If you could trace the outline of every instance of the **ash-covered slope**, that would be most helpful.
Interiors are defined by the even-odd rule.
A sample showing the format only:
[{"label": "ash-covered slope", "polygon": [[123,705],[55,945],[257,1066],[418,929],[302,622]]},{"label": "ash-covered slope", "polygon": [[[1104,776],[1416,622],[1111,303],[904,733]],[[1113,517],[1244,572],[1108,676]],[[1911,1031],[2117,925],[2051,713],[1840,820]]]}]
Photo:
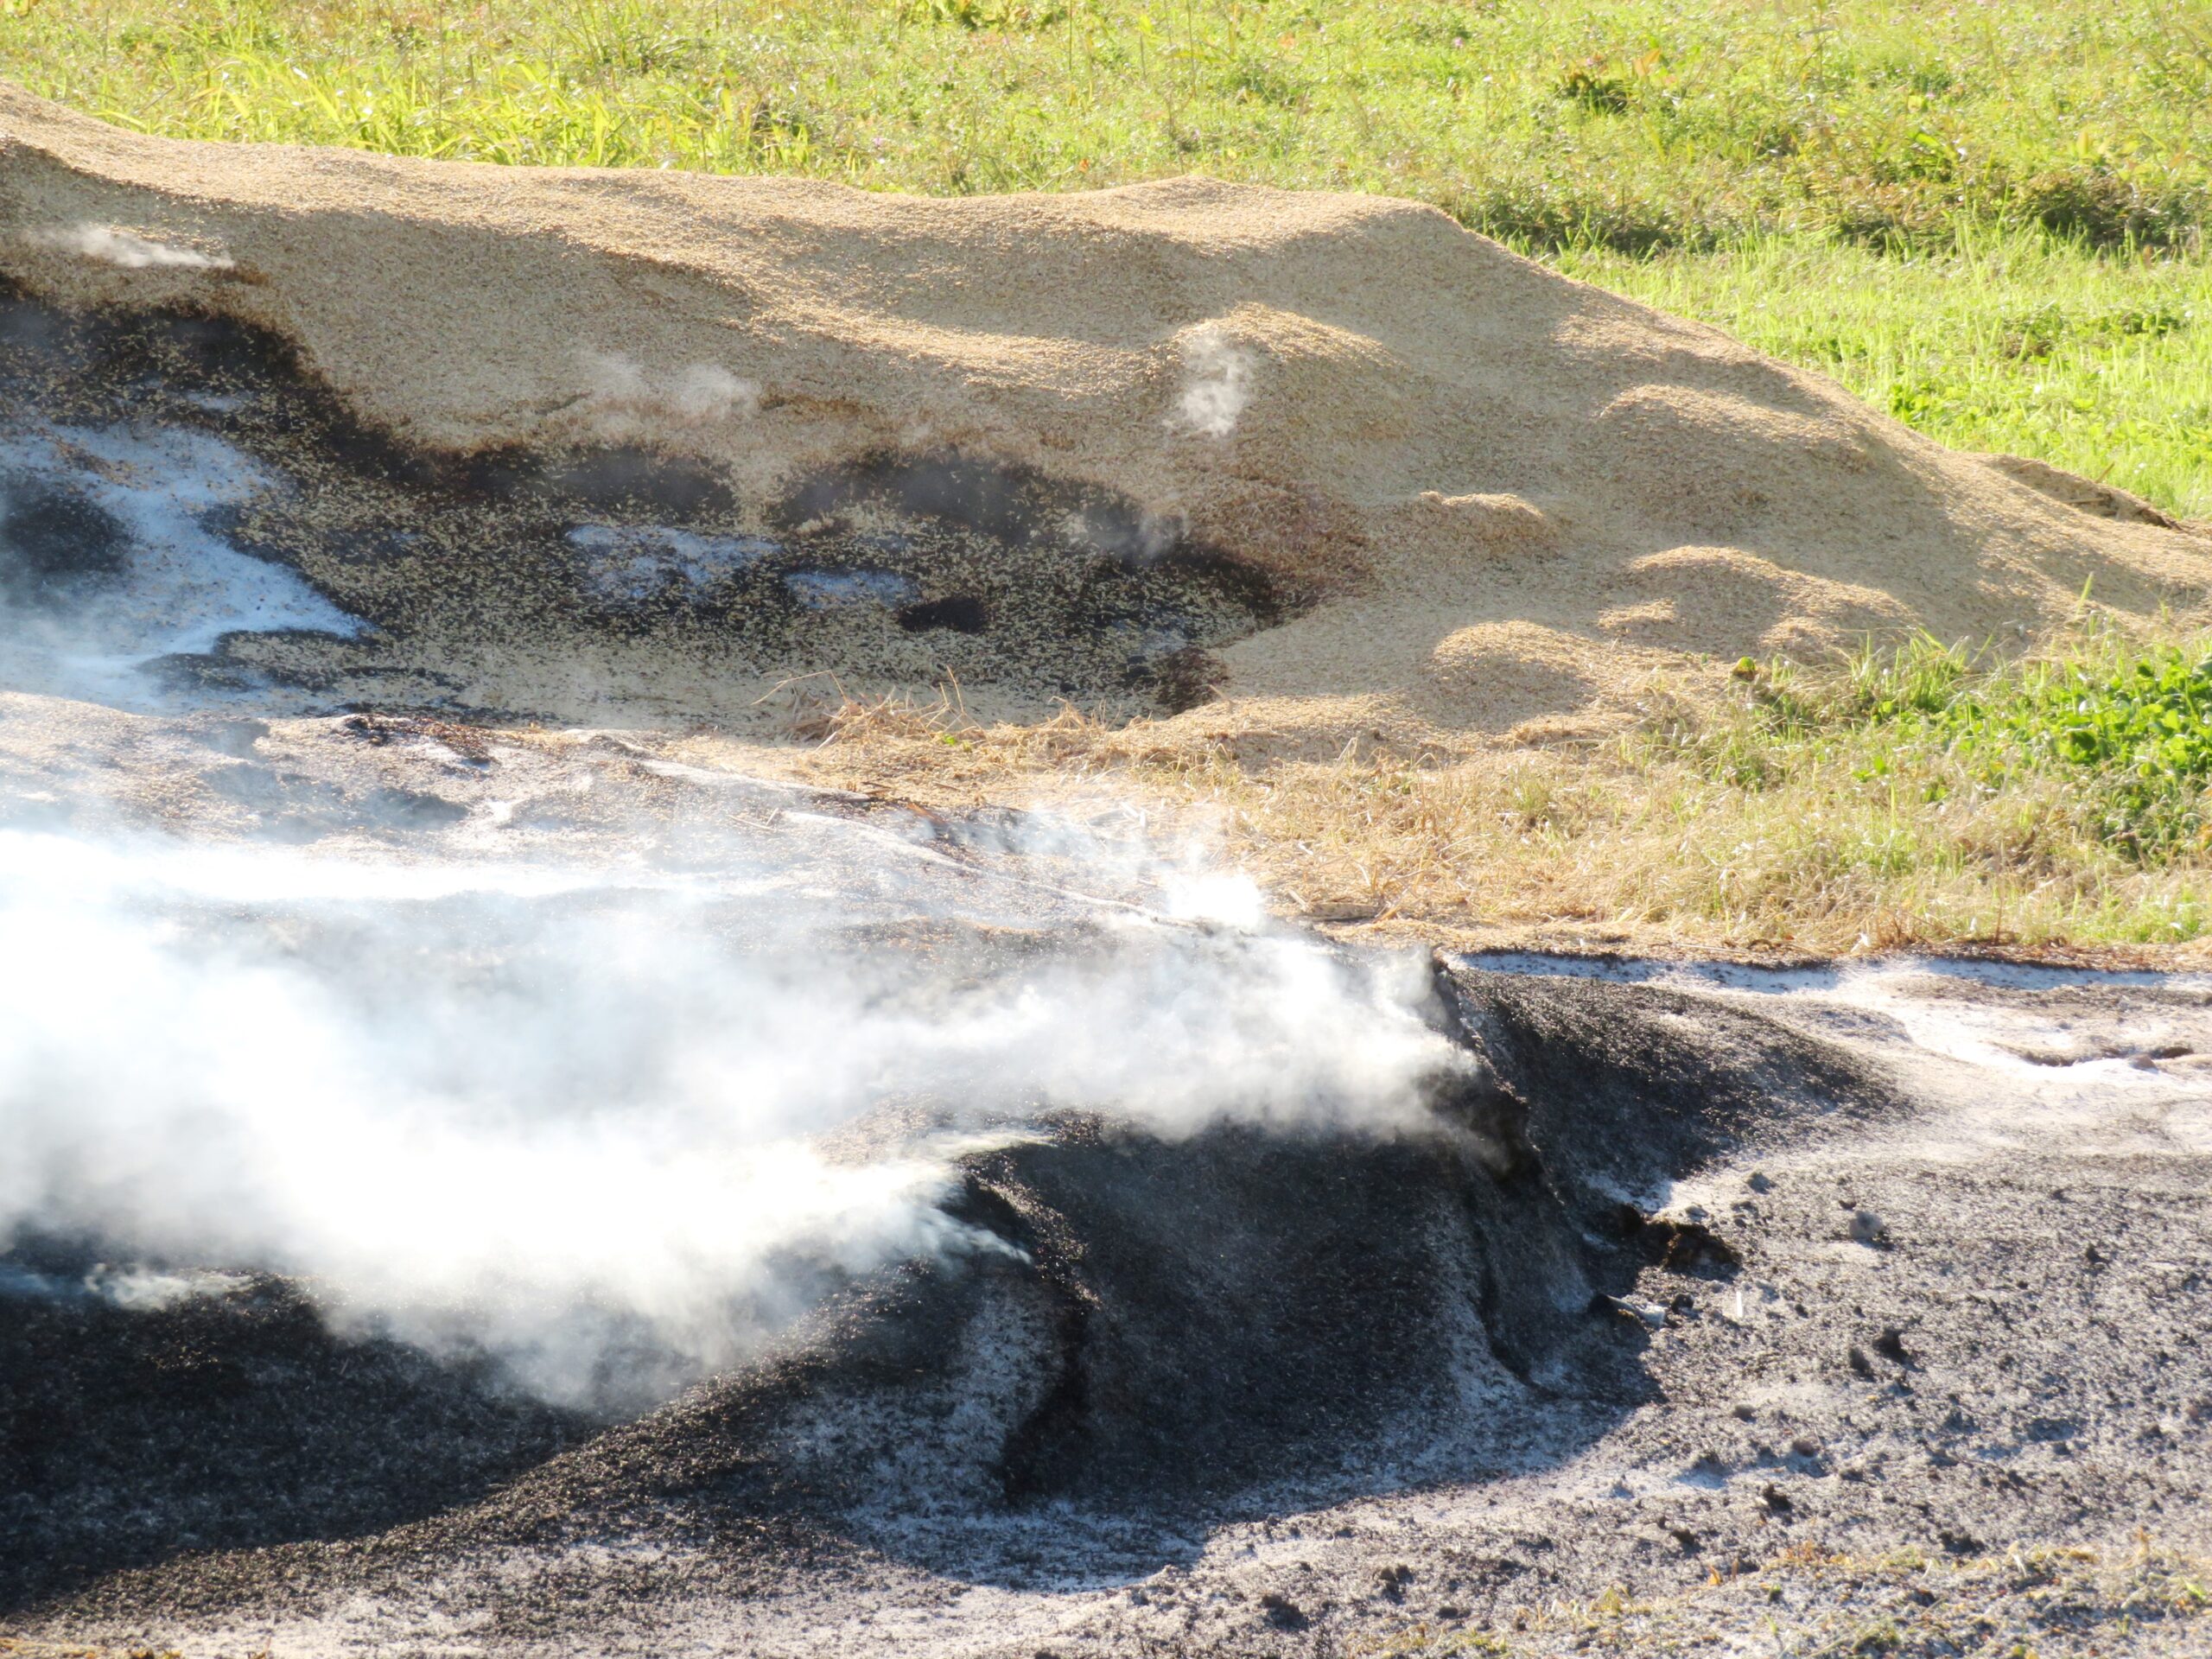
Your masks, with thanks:
[{"label": "ash-covered slope", "polygon": [[[790,671],[830,667],[864,684],[926,683],[945,669],[1011,713],[1069,694],[1110,709],[1188,704],[1218,685],[1240,699],[1237,720],[1297,734],[1382,721],[1442,738],[1602,708],[1655,664],[1832,644],[1909,626],[1982,639],[2063,616],[2085,587],[2122,614],[2201,607],[2212,563],[2202,540],[2100,504],[2032,467],[2001,470],[1925,442],[1816,377],[1549,272],[1408,203],[1179,181],[1081,195],[925,200],[792,181],[506,168],[141,137],[0,90],[0,276],[64,307],[172,308],[237,321],[287,346],[399,474],[442,481],[506,524],[517,489],[569,476],[631,506],[488,537],[418,522],[412,551],[363,531],[346,588],[407,626],[302,652],[298,668],[343,690],[450,678],[449,701],[585,718],[623,696],[723,717]],[[356,454],[310,443],[298,471],[336,476],[298,509],[327,531],[373,520]],[[601,610],[642,586],[662,617],[650,628],[589,619],[594,579]],[[601,658],[563,687],[537,664],[582,631]],[[674,472],[654,481],[607,473],[607,451],[643,446]],[[597,575],[550,597],[543,567],[557,555]],[[723,625],[766,608],[798,615],[798,629]]]},{"label": "ash-covered slope", "polygon": [[[1225,1523],[1417,1487],[1553,1469],[1656,1396],[1641,1358],[1650,1329],[1634,1287],[1647,1267],[1724,1285],[1737,1258],[1702,1225],[1648,1213],[1671,1184],[1716,1154],[1788,1130],[1802,1146],[1893,1118],[1902,1104],[1888,1083],[1847,1054],[1774,1025],[1650,992],[1479,976],[1438,980],[1439,1017],[1509,1067],[1440,1083],[1430,1123],[1398,1135],[1222,1125],[1185,1137],[1076,1113],[967,1158],[946,1206],[982,1243],[892,1266],[832,1294],[764,1358],[617,1427],[532,1403],[483,1366],[436,1364],[388,1340],[334,1338],[293,1288],[268,1278],[134,1309],[100,1295],[28,1297],[0,1341],[0,1412],[11,1447],[1,1614],[49,1630],[142,1620],[169,1641],[203,1618],[296,1620],[364,1588],[389,1601],[384,1639],[419,1640],[408,1580],[435,1574],[469,1618],[508,1602],[488,1563],[519,1549],[572,1567],[626,1552],[705,1547],[693,1592],[791,1574],[793,1537],[842,1562],[878,1555],[942,1579],[1032,1590],[1147,1577]],[[80,1271],[52,1243],[16,1261],[64,1287]],[[893,1114],[858,1133],[880,1149],[916,1128]]]},{"label": "ash-covered slope", "polygon": [[[2066,1562],[2111,1571],[2207,1542],[2201,1490],[2212,1446],[2202,1248],[2207,1217],[2203,986],[2120,988],[2062,973],[1988,983],[1807,974],[1627,986],[1540,972],[1456,971],[1440,988],[1460,1033],[1497,1065],[1440,1095],[1428,1131],[1382,1137],[1217,1127],[1178,1141],[1076,1115],[967,1159],[948,1205],[998,1245],[889,1266],[836,1293],[766,1357],[623,1424],[533,1405],[484,1371],[328,1330],[278,1281],[132,1309],[103,1295],[48,1296],[0,1328],[1,1630],[21,1640],[215,1654],[702,1652],[769,1656],[1313,1655],[1472,1636],[1535,1654],[1904,1630],[1932,1654],[2017,1637],[2050,1652],[2198,1653],[2203,1623],[2186,1561],[2144,1583],[2052,1591]],[[66,1287],[76,1268],[52,1247],[28,1268]],[[881,1142],[907,1132],[894,1115],[860,1132]],[[2049,1030],[2071,1036],[2063,1058],[2030,1046]]]},{"label": "ash-covered slope", "polygon": [[[164,720],[18,695],[1,699],[0,913],[13,948],[1,1011],[0,1638],[213,1654],[658,1652],[973,1656],[1341,1653],[1429,1630],[1507,1630],[1532,1610],[1733,1585],[1747,1631],[1856,1617],[1865,1562],[2101,1546],[2142,1526],[2182,1547],[2202,1536],[2212,1404],[2204,1382],[2212,992],[2199,980],[1850,965],[1608,984],[1534,961],[1400,982],[1312,940],[1171,919],[1155,864],[1059,823],[815,794],[690,765],[672,743],[394,718]],[[2170,1632],[2186,1653],[2193,1603],[2082,1611]],[[1794,1561],[1827,1586],[1784,1609],[1755,1592]]]}]

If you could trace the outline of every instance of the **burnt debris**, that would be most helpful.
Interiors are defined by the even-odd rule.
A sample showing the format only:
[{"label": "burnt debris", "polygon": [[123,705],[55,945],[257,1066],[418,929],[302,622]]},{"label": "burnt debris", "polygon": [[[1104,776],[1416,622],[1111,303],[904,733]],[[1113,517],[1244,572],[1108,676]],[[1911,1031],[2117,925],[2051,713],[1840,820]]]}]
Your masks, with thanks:
[{"label": "burnt debris", "polygon": [[[127,1566],[291,1540],[320,1548],[427,1515],[437,1545],[620,1535],[639,1524],[715,1530],[800,1521],[943,1570],[1014,1581],[1053,1570],[1033,1532],[998,1527],[1045,1504],[1094,1560],[1106,1536],[1142,1572],[1220,1520],[1569,1455],[1654,1393],[1643,1361],[1651,1326],[1617,1313],[1652,1268],[1725,1281],[1735,1255],[1718,1232],[1657,1226],[1630,1202],[1774,1127],[1801,1135],[1888,1109],[1886,1086],[1818,1040],[1753,1016],[1705,1008],[1694,1040],[1663,988],[1440,971],[1438,1019],[1482,1058],[1439,1089],[1433,1126],[1413,1135],[1217,1127],[1168,1139],[1085,1115],[1046,1116],[1042,1133],[968,1156],[951,1212],[995,1243],[836,1285],[778,1352],[628,1424],[594,1425],[522,1402],[487,1368],[437,1364],[385,1342],[333,1337],[276,1281],[150,1315],[48,1296],[7,1322],[0,1393],[8,1474],[0,1606],[21,1608]],[[430,1535],[416,1527],[346,1548],[399,1560]]]},{"label": "burnt debris", "polygon": [[28,477],[9,457],[27,444],[69,458],[88,434],[184,434],[253,486],[182,511],[225,548],[294,571],[358,630],[294,628],[269,641],[247,613],[209,650],[219,662],[171,681],[229,693],[288,687],[309,706],[390,706],[490,716],[584,717],[560,700],[558,664],[595,664],[569,675],[704,721],[748,707],[760,680],[825,670],[864,683],[988,688],[1042,705],[1070,698],[1109,718],[1177,709],[1211,694],[1214,649],[1284,619],[1297,601],[1279,582],[1109,492],[958,450],[874,453],[756,499],[698,458],[620,445],[448,454],[415,448],[359,421],[273,336],[231,321],[168,312],[76,314],[0,287],[0,591],[15,602],[65,606],[85,580],[124,570],[121,546],[134,532],[64,481]]}]

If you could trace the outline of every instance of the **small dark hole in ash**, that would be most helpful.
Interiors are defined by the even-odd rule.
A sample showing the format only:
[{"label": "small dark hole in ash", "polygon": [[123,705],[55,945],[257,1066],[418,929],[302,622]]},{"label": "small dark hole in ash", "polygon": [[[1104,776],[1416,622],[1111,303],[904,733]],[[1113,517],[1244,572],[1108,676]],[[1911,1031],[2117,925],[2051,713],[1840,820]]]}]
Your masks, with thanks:
[{"label": "small dark hole in ash", "polygon": [[895,613],[900,627],[910,632],[941,629],[971,634],[984,632],[989,626],[987,609],[980,599],[963,594],[906,606]]},{"label": "small dark hole in ash", "polygon": [[1669,1271],[1703,1277],[1724,1276],[1741,1265],[1739,1252],[1699,1222],[1661,1220],[1651,1224],[1649,1242],[1656,1250],[1658,1262]]}]

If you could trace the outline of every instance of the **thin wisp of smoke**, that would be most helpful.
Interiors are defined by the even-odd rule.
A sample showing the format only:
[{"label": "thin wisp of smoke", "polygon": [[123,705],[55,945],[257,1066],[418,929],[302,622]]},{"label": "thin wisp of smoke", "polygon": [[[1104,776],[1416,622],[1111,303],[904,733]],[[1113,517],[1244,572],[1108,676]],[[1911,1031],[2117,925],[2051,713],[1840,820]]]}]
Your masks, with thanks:
[{"label": "thin wisp of smoke", "polygon": [[1255,371],[1253,356],[1217,325],[1205,325],[1186,336],[1183,347],[1185,377],[1178,407],[1180,423],[1190,430],[1214,438],[1227,438],[1234,431],[1252,396]]},{"label": "thin wisp of smoke", "polygon": [[232,258],[147,238],[115,226],[86,222],[70,226],[37,229],[25,232],[27,240],[37,245],[124,270],[166,269],[228,271],[236,268]]},{"label": "thin wisp of smoke", "polygon": [[[276,1271],[307,1278],[340,1329],[379,1332],[443,1352],[486,1352],[546,1399],[601,1411],[631,1411],[745,1358],[837,1281],[896,1260],[1005,1249],[946,1212],[962,1152],[1030,1134],[1044,1111],[1096,1110],[1170,1139],[1229,1120],[1293,1132],[1402,1133],[1425,1123],[1427,1088],[1457,1057],[1421,1020],[1426,978],[1408,963],[1355,964],[1298,937],[1132,915],[1079,952],[957,980],[897,952],[845,948],[838,900],[765,887],[758,863],[732,881],[506,864],[369,864],[296,853],[110,845],[0,833],[0,1242],[32,1234],[93,1239],[107,1255],[161,1268]],[[1192,912],[1253,911],[1249,893],[1219,880],[1190,889]],[[871,1130],[892,1103],[921,1107],[929,1129]]]},{"label": "thin wisp of smoke", "polygon": [[632,359],[620,353],[585,350],[578,354],[587,386],[582,397],[565,412],[592,439],[607,443],[647,440],[672,429],[694,428],[752,416],[759,407],[763,391],[759,385],[715,364],[695,361],[670,374],[653,374]]}]

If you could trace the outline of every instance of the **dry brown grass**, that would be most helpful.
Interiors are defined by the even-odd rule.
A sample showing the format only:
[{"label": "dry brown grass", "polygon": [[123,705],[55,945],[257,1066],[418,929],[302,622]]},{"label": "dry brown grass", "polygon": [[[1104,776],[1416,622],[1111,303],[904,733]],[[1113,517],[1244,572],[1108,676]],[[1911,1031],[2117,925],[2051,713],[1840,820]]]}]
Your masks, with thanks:
[{"label": "dry brown grass", "polygon": [[1064,808],[1108,795],[1141,807],[1158,836],[1207,839],[1269,889],[1284,911],[1323,922],[1465,944],[1530,944],[1698,952],[1829,952],[1908,948],[1987,948],[2013,952],[2194,955],[2209,930],[2202,849],[2159,863],[2138,861],[2098,834],[2087,779],[2043,772],[1987,788],[1953,757],[1902,749],[1883,731],[1847,726],[1780,756],[1745,696],[1732,703],[1657,693],[1636,727],[1602,739],[1512,741],[1453,758],[1373,746],[1325,760],[1256,758],[1180,721],[1105,727],[1071,709],[1036,725],[981,725],[967,718],[956,686],[931,701],[844,697],[832,682],[811,688],[792,703],[792,747],[748,750],[742,761],[816,782],[950,807],[986,803]]}]

